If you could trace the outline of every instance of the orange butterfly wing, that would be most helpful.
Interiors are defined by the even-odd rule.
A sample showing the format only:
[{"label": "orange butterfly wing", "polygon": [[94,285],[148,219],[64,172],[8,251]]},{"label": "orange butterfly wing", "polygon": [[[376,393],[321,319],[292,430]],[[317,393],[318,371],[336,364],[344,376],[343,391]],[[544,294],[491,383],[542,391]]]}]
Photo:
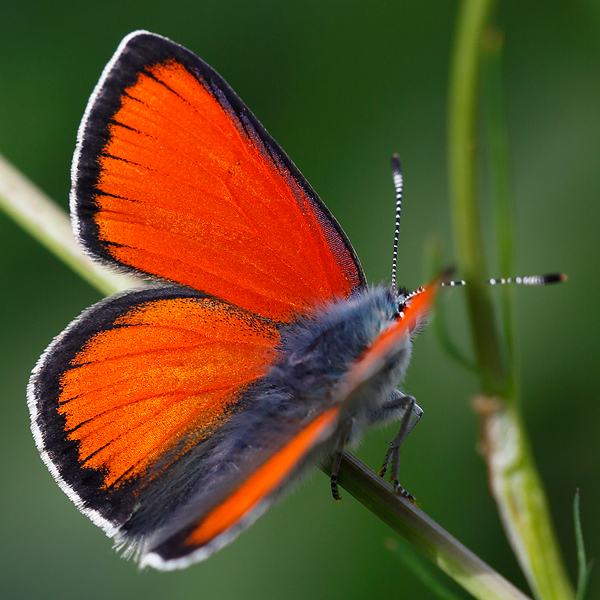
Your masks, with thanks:
[{"label": "orange butterfly wing", "polygon": [[109,298],[90,308],[54,341],[35,369],[30,385],[29,398],[35,439],[44,459],[65,490],[78,505],[109,532],[131,515],[141,490],[160,482],[164,474],[172,483],[173,475],[164,473],[192,448],[200,453],[203,444],[241,407],[238,403],[245,390],[265,374],[266,368],[275,358],[280,335],[273,323],[222,301],[184,288],[171,286],[151,288]]},{"label": "orange butterfly wing", "polygon": [[89,253],[106,261],[180,283],[225,299],[255,313],[286,323],[318,301],[347,297],[366,283],[357,257],[341,228],[297,168],[222,78],[189,50],[153,34],[138,32],[126,38],[105,71],[88,105],[81,127],[73,169],[72,211],[76,232]]}]

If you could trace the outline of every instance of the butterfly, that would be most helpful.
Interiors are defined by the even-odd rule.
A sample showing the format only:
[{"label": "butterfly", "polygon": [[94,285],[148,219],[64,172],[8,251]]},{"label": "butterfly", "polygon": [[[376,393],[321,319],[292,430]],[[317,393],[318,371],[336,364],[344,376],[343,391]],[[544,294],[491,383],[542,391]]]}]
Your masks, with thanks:
[{"label": "butterfly", "polygon": [[124,38],[92,94],[80,126],[72,169],[71,216],[76,237],[87,254],[105,265],[161,282],[106,298],[85,311],[51,342],[34,369],[27,389],[33,435],[44,462],[67,496],[124,551],[142,565],[170,571],[209,557],[254,522],[309,466],[332,457],[332,495],[338,499],[337,481],[343,449],[371,425],[399,419],[402,427],[387,452],[383,472],[391,465],[392,480],[398,492],[399,447],[422,413],[413,398],[397,389],[410,359],[413,335],[420,329],[433,301],[436,284],[409,293],[391,286],[368,287],[358,258],[343,230],[295,165],[224,80],[192,52],[159,35],[137,30]]}]

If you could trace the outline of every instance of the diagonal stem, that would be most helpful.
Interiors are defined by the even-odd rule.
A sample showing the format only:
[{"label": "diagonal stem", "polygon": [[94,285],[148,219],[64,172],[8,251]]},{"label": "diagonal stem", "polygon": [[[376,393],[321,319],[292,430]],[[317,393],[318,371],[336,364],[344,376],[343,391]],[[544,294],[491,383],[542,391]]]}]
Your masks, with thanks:
[{"label": "diagonal stem", "polygon": [[350,453],[344,452],[338,483],[367,508],[410,543],[434,564],[475,597],[484,600],[525,600],[529,598],[485,563],[411,502],[395,493],[390,485]]},{"label": "diagonal stem", "polygon": [[110,271],[83,254],[73,235],[69,218],[62,208],[50,198],[0,154],[0,208],[27,232],[91,285],[104,294],[108,294],[142,285],[140,280]]}]

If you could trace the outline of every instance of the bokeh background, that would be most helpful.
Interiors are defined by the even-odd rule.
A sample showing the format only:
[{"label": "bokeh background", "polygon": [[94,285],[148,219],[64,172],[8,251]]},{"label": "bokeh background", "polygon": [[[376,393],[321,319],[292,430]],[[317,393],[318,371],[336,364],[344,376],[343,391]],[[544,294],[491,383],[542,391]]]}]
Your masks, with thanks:
[{"label": "bokeh background", "polygon": [[[393,151],[402,154],[405,177],[405,201],[400,243],[399,280],[411,288],[423,283],[423,243],[432,233],[446,240],[446,262],[452,262],[447,198],[446,105],[450,49],[458,4],[452,0],[390,1],[156,1],[106,0],[102,2],[3,0],[0,5],[0,151],[64,207],[68,206],[69,170],[79,119],[102,69],[125,34],[140,27],[156,31],[187,46],[218,69],[299,166],[349,234],[371,283],[388,279],[394,222],[389,159]],[[331,500],[327,479],[320,471],[234,543],[205,562],[176,573],[141,572],[112,551],[110,541],[69,503],[42,464],[30,435],[25,389],[31,368],[48,343],[80,311],[101,297],[0,213],[0,595],[6,599],[257,598],[432,598],[385,544],[389,530],[347,494],[340,505]],[[572,502],[576,487],[581,488],[583,528],[590,556],[600,557],[600,320],[598,316],[600,237],[600,2],[596,0],[512,1],[499,2],[497,22],[505,33],[505,77],[517,213],[518,275],[559,270],[569,273],[567,285],[518,291],[519,333],[525,413],[569,570],[576,573]],[[476,452],[478,424],[469,404],[477,383],[441,351],[430,329],[419,338],[405,387],[425,409],[425,416],[403,450],[402,483],[417,496],[424,510],[491,565],[525,590],[524,580],[506,542],[487,485],[483,462]],[[459,289],[445,298],[453,337],[468,353],[468,332]],[[369,434],[357,455],[377,468],[394,428]],[[491,275],[495,274],[490,210],[484,209]],[[588,598],[600,598],[600,573],[596,572]]]}]

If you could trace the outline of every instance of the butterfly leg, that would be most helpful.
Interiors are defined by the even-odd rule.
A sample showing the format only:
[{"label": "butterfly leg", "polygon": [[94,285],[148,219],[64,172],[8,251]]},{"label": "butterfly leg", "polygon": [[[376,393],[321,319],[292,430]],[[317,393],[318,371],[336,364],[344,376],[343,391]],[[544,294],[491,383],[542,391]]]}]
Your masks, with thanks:
[{"label": "butterfly leg", "polygon": [[389,416],[400,413],[402,413],[400,429],[396,437],[391,442],[385,457],[383,465],[379,472],[379,476],[384,476],[388,469],[391,461],[391,480],[394,487],[400,494],[414,501],[413,496],[404,490],[399,482],[400,450],[403,441],[414,428],[423,414],[423,410],[417,405],[415,400],[412,396],[404,395],[400,392],[396,391],[392,398],[386,402],[383,406],[378,409],[378,420],[383,420]]},{"label": "butterfly leg", "polygon": [[331,491],[334,499],[339,502],[342,498],[339,493],[338,484],[338,480],[341,464],[343,450],[348,440],[352,426],[352,420],[350,419],[342,427],[338,443],[332,455],[331,478]]}]

